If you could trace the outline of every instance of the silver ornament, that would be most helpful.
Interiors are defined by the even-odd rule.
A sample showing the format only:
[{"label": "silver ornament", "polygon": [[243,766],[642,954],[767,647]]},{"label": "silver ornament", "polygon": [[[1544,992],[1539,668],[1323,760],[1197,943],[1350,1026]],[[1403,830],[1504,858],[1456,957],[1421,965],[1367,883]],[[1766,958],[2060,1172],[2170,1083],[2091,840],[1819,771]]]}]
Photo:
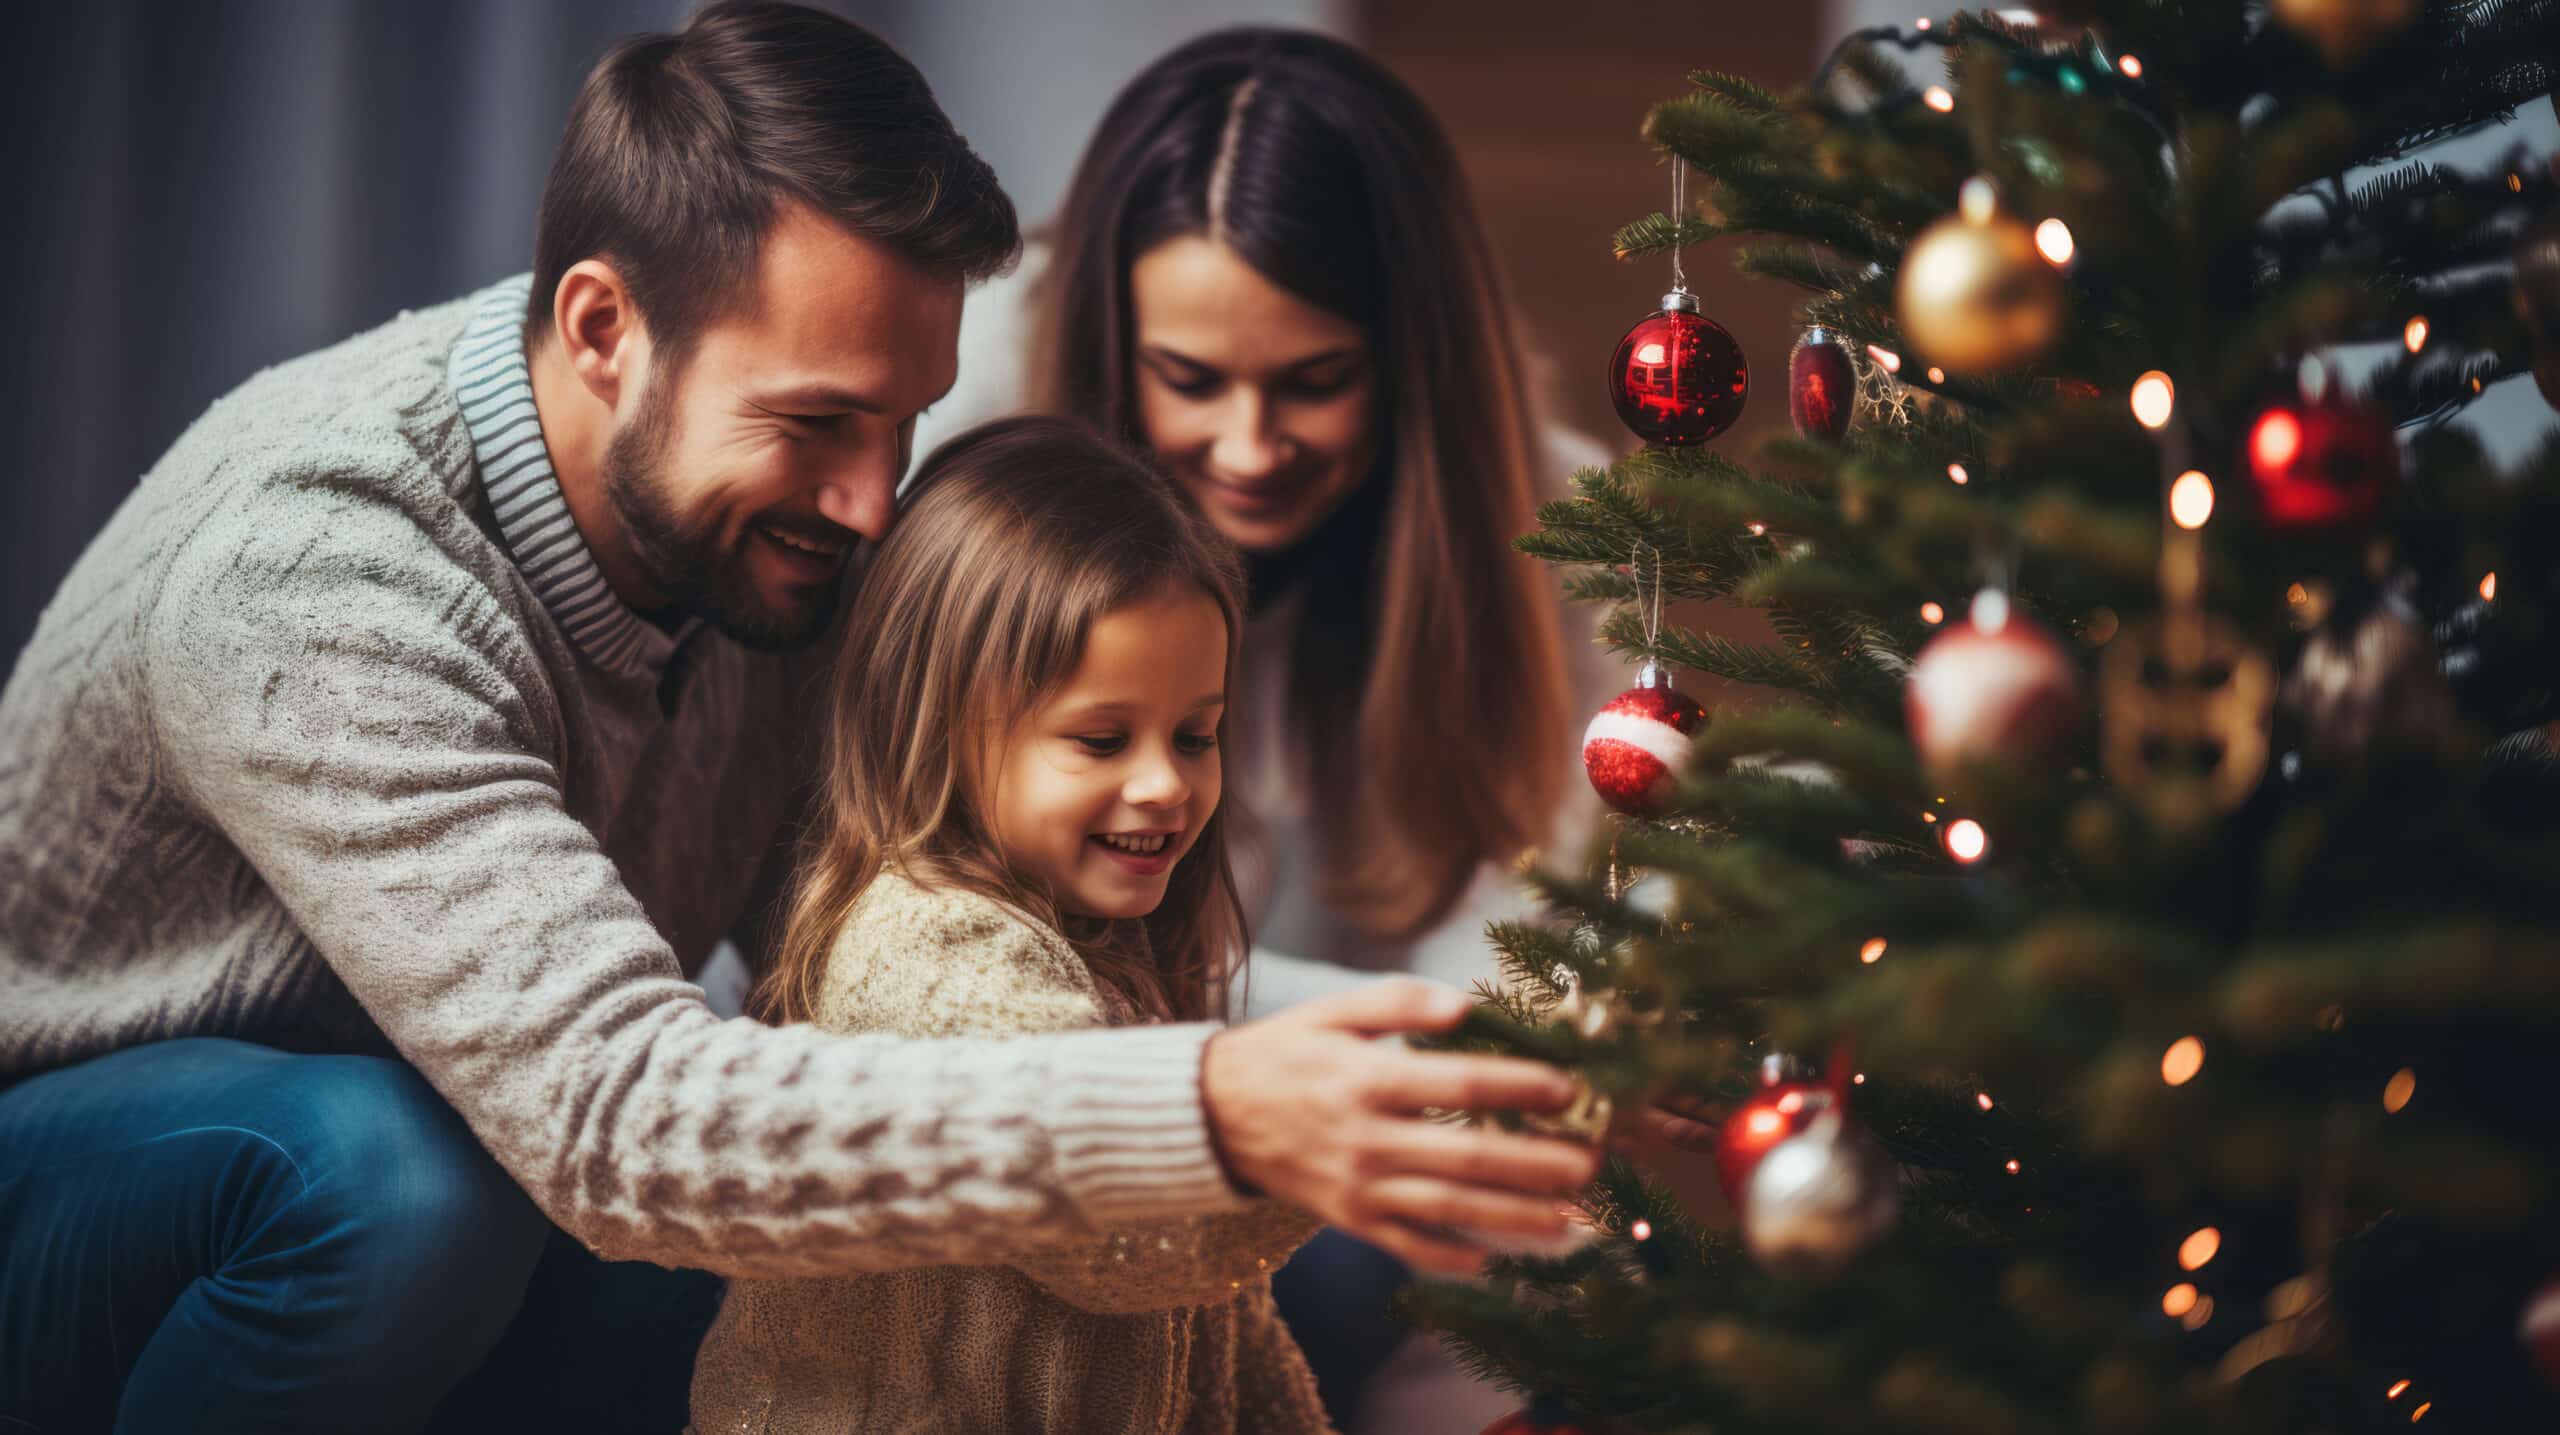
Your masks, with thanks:
[{"label": "silver ornament", "polygon": [[2443,745],[2456,722],[2453,697],[2427,636],[2402,603],[2386,598],[2350,620],[2334,617],[2309,639],[2282,688],[2281,705],[2299,728],[2301,750],[2312,764],[2333,769],[2358,767],[2367,751],[2379,747],[2421,751]]},{"label": "silver ornament", "polygon": [[1897,1170],[1877,1140],[1834,1109],[1818,1114],[1804,1130],[1773,1147],[1761,1158],[1744,1187],[1741,1217],[1745,1246],[1765,1269],[1782,1276],[1823,1276],[1835,1272],[1893,1228],[1900,1214]]}]

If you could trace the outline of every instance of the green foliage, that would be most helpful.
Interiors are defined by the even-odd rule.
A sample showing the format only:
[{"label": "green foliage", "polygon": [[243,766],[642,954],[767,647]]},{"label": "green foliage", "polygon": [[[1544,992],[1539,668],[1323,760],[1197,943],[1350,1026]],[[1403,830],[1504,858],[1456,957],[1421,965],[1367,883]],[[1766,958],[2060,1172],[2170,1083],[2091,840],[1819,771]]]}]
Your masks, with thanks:
[{"label": "green foliage", "polygon": [[[2447,419],[2535,358],[2499,262],[2556,200],[2543,157],[2521,154],[2483,174],[2408,156],[2418,144],[2494,122],[2553,84],[2554,0],[2437,0],[2366,64],[2340,74],[2242,0],[2095,0],[2085,35],[1968,16],[1919,32],[1869,31],[1789,95],[1708,70],[1646,116],[1644,140],[1698,173],[1696,213],[1645,217],[1615,236],[1622,258],[1739,234],[1738,268],[1801,292],[1806,320],[1903,356],[1901,412],[1866,409],[1842,438],[1775,438],[1753,456],[1654,448],[1577,478],[1518,547],[1559,567],[1573,597],[1612,605],[1599,636],[1618,650],[1765,690],[1700,733],[1671,813],[1620,820],[1532,877],[1553,918],[1492,928],[1509,981],[1458,1040],[1567,1062],[1618,1103],[1741,1098],[1769,1051],[1848,1056],[1853,1107],[1904,1171],[1901,1228],[1833,1280],[1778,1279],[1750,1261],[1725,1213],[1614,1161],[1585,1203],[1598,1239],[1567,1259],[1502,1261],[1489,1287],[1421,1286],[1406,1304],[1496,1378],[1639,1429],[1740,1431],[2379,1431],[2430,1400],[2429,1429],[2560,1428],[2552,1394],[2524,1369],[2512,1332],[2523,1295],[2560,1268],[2560,1135],[2540,1075],[2560,1040],[2560,765],[2544,732],[2560,703],[2560,439],[2503,468]],[[2096,670],[2160,616],[2164,480],[2186,464],[2213,475],[2218,508],[2201,537],[2205,607],[2284,672],[2318,611],[2363,612],[2378,590],[2449,623],[2487,572],[2501,575],[2487,627],[2446,647],[2448,671],[2476,662],[2451,729],[2269,772],[2242,803],[2201,810],[2108,759],[2103,733],[2131,711]],[[1927,374],[1894,313],[1901,254],[1982,173],[2014,214],[2063,219],[2077,241],[2065,335],[2020,372]],[[2374,534],[2329,542],[2270,530],[2253,501],[2240,444],[2307,351],[2399,339],[2418,314],[2432,337],[2360,377],[2357,396],[2403,425],[2406,467]],[[2072,653],[2099,714],[2051,761],[1995,751],[1950,772],[1926,768],[1904,730],[1907,668],[1992,579]],[[1765,637],[1646,621],[1655,582],[1668,602],[1717,601],[1756,611]],[[2154,367],[2178,381],[2175,437],[2142,429],[2124,397]],[[1940,837],[1962,815],[1993,834],[1980,864],[1952,861]],[[1596,1036],[1555,1019],[1567,991],[1615,1005]],[[2187,1233],[2214,1226],[2221,1253],[2192,1273],[2173,1258]],[[2183,1037],[2202,1043],[2202,1071],[2171,1086],[2163,1057]],[[2163,1292],[2186,1280],[2208,1299],[2203,1319],[2164,1316]],[[2286,708],[2273,738],[2300,758],[2302,716]]]}]

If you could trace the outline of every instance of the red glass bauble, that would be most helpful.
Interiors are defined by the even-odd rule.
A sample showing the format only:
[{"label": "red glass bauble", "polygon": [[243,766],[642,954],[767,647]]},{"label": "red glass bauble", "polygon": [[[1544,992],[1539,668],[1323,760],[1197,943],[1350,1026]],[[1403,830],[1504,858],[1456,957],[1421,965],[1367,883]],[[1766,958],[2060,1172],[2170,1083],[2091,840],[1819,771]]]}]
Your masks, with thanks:
[{"label": "red glass bauble", "polygon": [[1587,727],[1582,750],[1587,773],[1596,791],[1613,809],[1633,815],[1657,815],[1673,795],[1695,733],[1705,726],[1709,716],[1701,703],[1672,687],[1665,671],[1649,662],[1639,671],[1637,684],[1604,706]]},{"label": "red glass bauble", "polygon": [[1997,605],[1977,604],[1976,616],[1941,633],[1922,649],[1907,676],[1905,693],[1907,727],[1925,767],[1939,776],[1984,758],[2031,761],[2050,757],[2077,732],[2083,709],[2078,672],[2063,644],[2036,623],[2006,612],[2005,601]]},{"label": "red glass bauble", "polygon": [[1697,312],[1693,297],[1677,290],[1664,298],[1664,307],[1635,324],[1620,341],[1609,365],[1608,386],[1618,415],[1630,429],[1653,444],[1682,445],[1704,442],[1729,428],[1742,411],[1748,393],[1748,370],[1740,347],[1727,330]]},{"label": "red glass bauble", "polygon": [[2265,525],[2282,535],[2354,531],[2373,521],[2399,472],[2400,454],[2392,425],[2377,411],[2357,404],[2278,404],[2263,410],[2248,431],[2246,460]]},{"label": "red glass bauble", "polygon": [[1790,417],[1797,434],[1810,438],[1837,438],[1848,430],[1854,405],[1855,381],[1850,355],[1829,330],[1818,326],[1807,329],[1790,354],[1788,370],[1788,396]]},{"label": "red glass bauble", "polygon": [[1834,1094],[1825,1084],[1809,1081],[1781,1081],[1764,1087],[1734,1109],[1719,1131],[1716,1154],[1718,1180],[1726,1195],[1738,1207],[1749,1177],[1767,1152],[1804,1129],[1816,1115],[1834,1105]]}]

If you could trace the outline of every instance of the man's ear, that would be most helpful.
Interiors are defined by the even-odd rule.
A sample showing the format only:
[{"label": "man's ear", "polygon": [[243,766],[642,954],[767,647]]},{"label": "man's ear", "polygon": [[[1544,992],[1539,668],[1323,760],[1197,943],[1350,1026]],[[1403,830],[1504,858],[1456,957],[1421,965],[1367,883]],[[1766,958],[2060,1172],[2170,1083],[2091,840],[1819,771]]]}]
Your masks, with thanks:
[{"label": "man's ear", "polygon": [[604,258],[586,258],[565,271],[553,295],[553,332],[570,366],[585,388],[608,408],[616,408],[625,385],[644,374],[648,353],[648,338],[620,273]]}]

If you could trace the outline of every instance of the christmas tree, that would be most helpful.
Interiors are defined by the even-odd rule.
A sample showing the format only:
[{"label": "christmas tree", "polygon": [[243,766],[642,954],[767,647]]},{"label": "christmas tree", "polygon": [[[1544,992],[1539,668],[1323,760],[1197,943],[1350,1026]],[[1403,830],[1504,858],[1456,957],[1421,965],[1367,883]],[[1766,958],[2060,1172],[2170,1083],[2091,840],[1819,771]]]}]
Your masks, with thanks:
[{"label": "christmas tree", "polygon": [[[1742,273],[1803,289],[1808,332],[1785,369],[1795,430],[1744,462],[1705,443],[1740,405],[1739,355],[1683,294],[1628,335],[1610,369],[1622,412],[1653,444],[1577,484],[1520,543],[1610,610],[1602,638],[1655,669],[1594,722],[1585,757],[1618,815],[1583,870],[1538,875],[1553,918],[1495,929],[1512,985],[1481,1008],[1467,1039],[1567,1062],[1589,1082],[1584,1127],[1667,1105],[1707,1115],[1731,1219],[1615,1160],[1586,1204],[1596,1239],[1562,1258],[1504,1260],[1489,1285],[1423,1288],[1409,1309],[1538,1403],[1533,1424],[1723,1432],[2560,1430],[2560,1112],[2560,748],[2560,435],[2501,458],[2453,416],[2502,383],[2560,402],[2560,226],[2551,158],[2520,151],[2480,172],[2408,157],[2417,146],[2494,126],[2551,91],[2560,7],[2547,0],[2096,0],[1860,32],[1794,95],[1711,72],[1649,113],[1644,136],[1701,197],[1620,231],[1619,255],[1664,264],[1684,244],[1739,234]],[[1708,717],[1660,674],[1719,674],[1775,696]],[[1766,615],[1767,642],[1698,632],[1681,605],[1719,598]]]}]

